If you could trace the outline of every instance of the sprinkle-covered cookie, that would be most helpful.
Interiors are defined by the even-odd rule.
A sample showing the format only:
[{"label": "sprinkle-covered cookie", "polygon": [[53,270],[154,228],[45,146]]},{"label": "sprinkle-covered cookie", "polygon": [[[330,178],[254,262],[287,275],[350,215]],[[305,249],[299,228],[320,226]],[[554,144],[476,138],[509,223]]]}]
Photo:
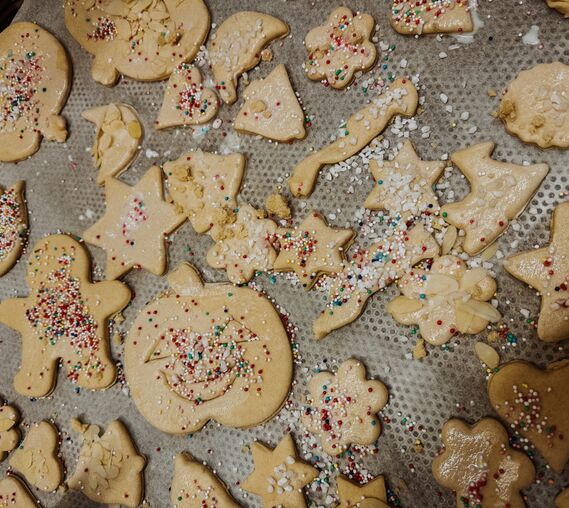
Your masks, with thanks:
[{"label": "sprinkle-covered cookie", "polygon": [[391,17],[391,25],[398,32],[402,34],[411,34],[456,33],[471,32],[474,28],[470,11],[471,7],[469,0],[423,0],[419,2],[415,0],[392,0]]},{"label": "sprinkle-covered cookie", "polygon": [[28,215],[24,192],[25,185],[23,181],[20,181],[5,190],[0,185],[0,276],[6,274],[15,264],[20,257],[27,240],[28,234]]}]

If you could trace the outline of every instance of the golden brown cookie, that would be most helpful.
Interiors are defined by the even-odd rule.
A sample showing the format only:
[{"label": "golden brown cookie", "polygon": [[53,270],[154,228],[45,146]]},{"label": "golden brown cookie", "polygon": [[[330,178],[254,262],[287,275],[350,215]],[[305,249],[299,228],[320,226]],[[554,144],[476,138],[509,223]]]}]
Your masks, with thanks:
[{"label": "golden brown cookie", "polygon": [[469,0],[423,0],[419,2],[415,0],[392,0],[391,17],[391,25],[398,33],[407,34],[459,33],[470,32],[474,29]]},{"label": "golden brown cookie", "polygon": [[548,6],[557,10],[563,14],[566,16],[564,17],[569,17],[569,0],[546,0]]},{"label": "golden brown cookie", "polygon": [[337,508],[388,508],[387,499],[387,493],[383,476],[378,476],[370,480],[364,485],[357,484],[342,476],[337,476],[337,489],[339,501]]}]

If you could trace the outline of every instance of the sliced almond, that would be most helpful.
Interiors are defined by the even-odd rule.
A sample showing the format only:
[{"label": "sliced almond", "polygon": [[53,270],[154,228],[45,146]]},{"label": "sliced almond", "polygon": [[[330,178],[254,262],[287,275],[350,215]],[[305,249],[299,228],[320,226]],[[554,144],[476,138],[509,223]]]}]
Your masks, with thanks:
[{"label": "sliced almond", "polygon": [[442,243],[441,251],[443,256],[449,253],[455,244],[458,236],[458,231],[456,227],[452,225],[450,225],[445,233]]},{"label": "sliced almond", "polygon": [[431,294],[444,295],[449,294],[455,292],[459,289],[459,284],[457,280],[449,276],[443,274],[437,273],[432,273],[427,275],[427,279],[424,285],[424,292],[427,294]]},{"label": "sliced almond", "polygon": [[133,120],[128,123],[127,127],[128,133],[133,139],[140,139],[142,135],[142,130],[141,126],[139,122],[135,120]]},{"label": "sliced almond", "polygon": [[501,318],[501,314],[491,304],[472,299],[471,299],[466,303],[462,305],[468,307],[469,311],[474,315],[487,321],[493,323],[499,321]]},{"label": "sliced almond", "polygon": [[418,311],[423,308],[423,304],[418,300],[400,296],[389,303],[388,307],[388,311],[393,314],[402,315],[410,314]]},{"label": "sliced almond", "polygon": [[115,23],[116,33],[116,37],[121,40],[128,41],[132,34],[132,30],[129,21],[124,18],[117,18],[114,23]]},{"label": "sliced almond", "polygon": [[487,248],[482,252],[480,258],[481,256],[482,261],[487,261],[491,259],[497,252],[498,248],[498,244],[499,243],[495,242]]},{"label": "sliced almond", "polygon": [[493,348],[487,344],[481,341],[475,343],[475,351],[477,355],[481,362],[482,362],[490,368],[493,369],[499,366],[500,362],[500,358],[498,352]]},{"label": "sliced almond", "polygon": [[481,282],[487,277],[489,276],[488,272],[483,268],[478,267],[467,271],[462,278],[460,282],[460,289],[464,291],[468,291],[469,290]]}]

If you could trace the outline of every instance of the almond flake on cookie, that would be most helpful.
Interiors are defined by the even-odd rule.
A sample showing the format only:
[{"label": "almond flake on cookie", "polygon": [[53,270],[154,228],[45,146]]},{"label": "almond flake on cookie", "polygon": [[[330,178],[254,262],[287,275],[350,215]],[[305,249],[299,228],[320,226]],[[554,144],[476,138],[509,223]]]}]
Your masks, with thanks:
[{"label": "almond flake on cookie", "polygon": [[472,17],[470,11],[472,7],[469,0],[423,0],[419,3],[415,0],[392,0],[391,17],[391,26],[400,34],[417,34],[456,33],[472,32],[474,28]]},{"label": "almond flake on cookie", "polygon": [[378,476],[369,480],[368,482],[362,485],[356,483],[343,476],[337,476],[337,489],[339,501],[338,508],[388,508],[385,481],[383,476]]},{"label": "almond flake on cookie", "polygon": [[8,189],[3,189],[0,185],[0,276],[6,274],[15,264],[19,258],[24,248],[28,235],[28,215],[24,192],[25,185],[23,181],[19,181]]},{"label": "almond flake on cookie", "polygon": [[0,462],[6,459],[9,453],[17,447],[21,438],[21,434],[18,428],[18,423],[20,419],[19,411],[14,407],[10,405],[0,406]]},{"label": "almond flake on cookie", "polygon": [[0,508],[38,508],[40,505],[39,501],[34,497],[27,487],[24,482],[15,475],[9,475],[0,481]]}]

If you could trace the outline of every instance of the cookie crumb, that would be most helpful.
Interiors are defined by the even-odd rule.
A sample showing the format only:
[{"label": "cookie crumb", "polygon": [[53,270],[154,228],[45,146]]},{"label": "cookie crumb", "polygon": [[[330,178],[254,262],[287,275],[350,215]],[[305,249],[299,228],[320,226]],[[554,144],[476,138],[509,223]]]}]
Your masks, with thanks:
[{"label": "cookie crumb", "polygon": [[291,210],[284,196],[277,192],[275,192],[267,197],[265,207],[269,214],[283,219],[287,219],[291,217]]},{"label": "cookie crumb", "polygon": [[413,350],[413,359],[418,360],[426,357],[428,354],[425,347],[425,340],[423,339],[418,339]]}]

